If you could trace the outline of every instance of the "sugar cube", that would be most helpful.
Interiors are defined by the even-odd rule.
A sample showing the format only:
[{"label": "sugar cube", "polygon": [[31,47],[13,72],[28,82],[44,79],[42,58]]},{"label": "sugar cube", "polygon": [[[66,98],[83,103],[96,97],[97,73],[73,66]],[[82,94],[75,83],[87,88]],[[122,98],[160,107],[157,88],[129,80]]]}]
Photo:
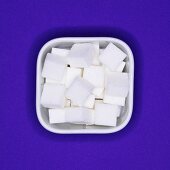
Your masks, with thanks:
[{"label": "sugar cube", "polygon": [[120,97],[126,97],[128,93],[129,86],[128,73],[124,73],[114,72],[110,73],[112,72],[106,74],[106,78],[105,93],[111,95],[109,96]]},{"label": "sugar cube", "polygon": [[67,89],[69,87],[73,81],[77,76],[81,77],[82,73],[82,69],[79,68],[67,67],[66,79],[66,83],[65,84]]},{"label": "sugar cube", "polygon": [[96,56],[95,54],[93,60],[93,65],[100,65],[99,56],[99,42],[94,42],[93,44],[95,48],[96,52],[95,51]]},{"label": "sugar cube", "polygon": [[116,104],[122,106],[124,106],[125,102],[125,97],[127,97],[128,92],[129,88],[128,73],[111,72],[106,74],[106,81],[105,88],[104,101],[105,103]]},{"label": "sugar cube", "polygon": [[84,68],[83,78],[89,82],[95,87],[93,93],[96,96],[100,96],[102,94],[104,87],[104,70],[102,66],[91,66],[87,68]]},{"label": "sugar cube", "polygon": [[122,106],[126,105],[125,104],[125,97],[115,97],[107,95],[104,95],[103,102],[105,103],[117,105]]},{"label": "sugar cube", "polygon": [[94,88],[93,93],[97,99],[103,99],[104,93],[104,88]]},{"label": "sugar cube", "polygon": [[74,103],[72,104],[78,106],[83,106],[85,102],[91,93],[93,89],[94,88],[92,84],[85,80],[80,77],[76,77],[70,86],[67,90],[66,93],[66,97],[72,101],[70,102]]},{"label": "sugar cube", "polygon": [[84,107],[91,108],[91,110],[94,106],[95,100],[95,96],[94,95],[90,95],[85,102]]},{"label": "sugar cube", "polygon": [[59,82],[56,80],[48,78],[47,77],[45,82],[47,83],[58,84],[65,84],[66,78],[66,74],[65,74],[60,82]]},{"label": "sugar cube", "polygon": [[55,80],[59,82],[61,82],[65,74],[66,68],[66,61],[62,58],[56,55],[48,53],[45,60],[44,65],[42,72],[42,77],[51,79]]},{"label": "sugar cube", "polygon": [[54,54],[64,57],[67,57],[69,53],[70,50],[66,49],[56,48],[52,48],[52,49],[51,53]]},{"label": "sugar cube", "polygon": [[116,126],[117,118],[117,117],[120,113],[120,111],[115,105],[105,104],[96,103],[95,106],[95,123],[96,125],[111,126]]},{"label": "sugar cube", "polygon": [[61,85],[47,83],[43,85],[45,86],[44,87],[42,93],[41,99],[41,103],[44,107],[49,108],[64,107],[65,99],[64,95],[65,91],[65,86]]},{"label": "sugar cube", "polygon": [[126,64],[125,62],[121,62],[117,68],[116,67],[116,72],[122,72]]},{"label": "sugar cube", "polygon": [[54,109],[49,109],[49,120],[50,124],[58,123],[62,123],[66,122],[65,111],[65,110],[61,108],[58,108]]},{"label": "sugar cube", "polygon": [[107,47],[104,50],[99,57],[100,62],[107,67],[112,71],[115,71],[116,69],[123,60],[124,60],[126,56],[127,55],[112,43],[109,43]]},{"label": "sugar cube", "polygon": [[[124,66],[125,68],[126,63],[124,61],[122,62],[121,62],[117,68],[116,68],[114,72],[123,72]],[[112,73],[114,71],[112,71],[106,67],[104,67],[105,72],[108,73]]]},{"label": "sugar cube", "polygon": [[84,124],[92,124],[94,120],[93,119],[93,115],[90,109],[85,108],[81,107],[69,107],[71,108],[66,108],[66,121],[71,123]]},{"label": "sugar cube", "polygon": [[71,66],[72,67],[77,67],[82,68],[87,67],[91,65],[92,65],[93,60],[96,55],[97,55],[96,53],[96,49],[94,45],[95,44],[89,43],[80,43],[78,44],[74,44],[71,49],[69,54],[68,55],[68,62]]}]

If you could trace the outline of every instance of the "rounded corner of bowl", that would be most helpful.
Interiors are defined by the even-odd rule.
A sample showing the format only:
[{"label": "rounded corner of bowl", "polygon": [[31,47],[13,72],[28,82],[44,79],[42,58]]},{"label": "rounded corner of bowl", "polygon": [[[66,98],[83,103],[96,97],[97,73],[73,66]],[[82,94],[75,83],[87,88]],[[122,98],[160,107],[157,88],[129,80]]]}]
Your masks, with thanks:
[{"label": "rounded corner of bowl", "polygon": [[129,124],[132,117],[132,112],[129,117],[119,126],[118,127],[116,132],[120,131],[127,127],[128,123]]},{"label": "rounded corner of bowl", "polygon": [[49,128],[49,126],[47,125],[46,124],[45,122],[39,114],[38,108],[36,106],[36,113],[38,121],[43,128],[50,132],[54,132],[53,133],[55,132],[51,130],[53,129]]}]

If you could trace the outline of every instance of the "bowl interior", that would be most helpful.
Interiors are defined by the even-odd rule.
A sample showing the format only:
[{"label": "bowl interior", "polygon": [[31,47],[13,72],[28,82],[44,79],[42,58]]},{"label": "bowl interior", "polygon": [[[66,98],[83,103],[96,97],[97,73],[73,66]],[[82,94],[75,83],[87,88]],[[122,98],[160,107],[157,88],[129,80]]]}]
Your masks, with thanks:
[{"label": "bowl interior", "polygon": [[[118,119],[117,123],[117,127],[110,127],[91,125],[78,125],[66,123],[58,124],[49,124],[48,109],[45,108],[41,106],[40,101],[41,94],[43,87],[44,82],[44,78],[41,75],[42,70],[45,58],[47,53],[51,52],[51,48],[55,47],[59,48],[63,48],[70,49],[73,44],[79,42],[87,42],[94,41],[92,42],[96,41],[92,39],[88,40],[81,38],[83,39],[78,40],[70,39],[71,40],[66,39],[65,41],[60,41],[56,39],[56,41],[54,40],[50,43],[43,47],[40,54],[39,55],[37,65],[37,92],[38,90],[37,97],[37,114],[40,114],[37,116],[42,118],[41,119],[45,125],[45,126],[50,128],[52,131],[57,133],[58,130],[64,130],[62,131],[68,130],[66,131],[78,130],[89,129],[89,131],[92,129],[98,131],[96,130],[107,129],[112,129],[114,132],[114,129],[120,126],[126,119],[129,113],[128,108],[130,104],[129,98],[129,94],[127,98],[126,97],[126,102],[124,107],[122,107],[121,113],[119,118]],[[132,74],[134,73],[130,73],[130,68],[129,55],[130,55],[126,47],[116,41],[115,42],[113,41],[114,44],[127,54],[126,60],[126,66],[124,70],[124,71],[128,73]],[[100,40],[101,39],[98,40],[101,48],[105,48],[108,44],[108,43],[112,41],[108,41]]]}]

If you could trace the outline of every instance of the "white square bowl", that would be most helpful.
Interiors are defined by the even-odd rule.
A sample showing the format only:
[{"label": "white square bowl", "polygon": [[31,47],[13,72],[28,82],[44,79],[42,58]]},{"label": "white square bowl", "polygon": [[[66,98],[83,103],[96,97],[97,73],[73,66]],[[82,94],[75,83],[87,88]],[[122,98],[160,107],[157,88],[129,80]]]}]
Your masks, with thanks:
[{"label": "white square bowl", "polygon": [[[67,37],[65,38],[58,38],[51,40],[44,45],[41,49],[39,53],[37,61],[36,94],[36,110],[38,119],[41,125],[50,132],[62,134],[100,134],[113,133],[118,131],[124,128],[128,123],[132,115],[133,104],[133,100],[134,68],[134,60],[132,52],[130,48],[126,43],[121,40],[115,38],[103,37]],[[48,111],[49,110],[41,106],[40,101],[41,95],[44,82],[44,78],[41,75],[44,62],[47,53],[51,52],[51,49],[54,47],[70,49],[73,44],[76,43],[92,42],[96,42],[96,41],[100,43],[100,48],[105,48],[109,42],[111,42],[121,49],[121,50],[127,54],[127,56],[125,60],[126,64],[125,71],[130,74],[129,75],[130,86],[129,87],[129,92],[126,101],[125,105],[122,110],[117,122],[117,126],[115,127],[98,126],[94,125],[93,126],[83,125],[70,124],[66,123],[62,124],[50,124],[49,122]]]}]

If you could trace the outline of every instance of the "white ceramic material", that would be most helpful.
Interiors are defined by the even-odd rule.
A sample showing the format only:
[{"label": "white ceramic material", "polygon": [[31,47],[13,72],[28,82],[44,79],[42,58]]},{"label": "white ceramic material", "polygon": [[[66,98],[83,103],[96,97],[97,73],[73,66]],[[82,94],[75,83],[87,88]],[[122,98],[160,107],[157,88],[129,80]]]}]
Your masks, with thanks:
[{"label": "white ceramic material", "polygon": [[[40,123],[43,127],[49,131],[54,133],[67,134],[94,134],[113,133],[118,131],[124,128],[128,123],[132,115],[133,104],[133,100],[134,68],[134,61],[132,52],[128,45],[124,42],[120,40],[115,38],[103,37],[71,37],[67,38],[57,38],[50,41],[45,44],[41,49],[38,56],[37,63],[37,69],[36,90],[36,106],[37,116]],[[118,118],[116,127],[108,127],[104,126],[88,125],[70,124],[66,123],[62,124],[50,124],[49,122],[48,109],[42,107],[40,103],[40,99],[44,82],[44,78],[41,75],[44,62],[47,53],[51,52],[51,49],[54,47],[59,48],[70,49],[73,44],[76,43],[83,43],[85,42],[99,42],[101,48],[103,49],[111,42],[117,46],[119,48],[125,53],[127,54],[127,56],[125,60],[126,61],[125,72],[129,73],[129,83],[130,81],[129,92],[126,101],[125,105],[121,111],[120,117]]]}]

